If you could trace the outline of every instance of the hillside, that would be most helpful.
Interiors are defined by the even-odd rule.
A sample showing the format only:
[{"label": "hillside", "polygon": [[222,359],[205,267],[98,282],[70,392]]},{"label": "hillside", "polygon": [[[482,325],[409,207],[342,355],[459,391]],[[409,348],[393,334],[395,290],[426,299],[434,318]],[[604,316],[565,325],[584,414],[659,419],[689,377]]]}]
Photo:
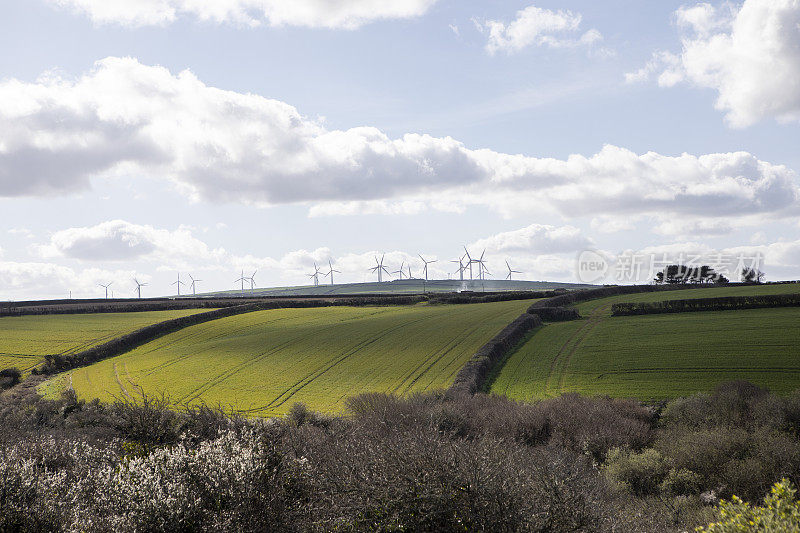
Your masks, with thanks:
[{"label": "hillside", "polygon": [[42,388],[52,397],[67,387],[73,387],[79,397],[109,400],[115,397],[133,396],[142,390],[151,394],[165,393],[175,402],[231,405],[236,411],[267,416],[282,414],[296,401],[325,412],[339,411],[348,396],[368,391],[391,392],[399,394],[447,387],[463,364],[477,349],[529,306],[532,300],[475,304],[399,307],[284,309],[248,313],[189,327],[146,344],[132,351],[56,377]]},{"label": "hillside", "polygon": [[38,315],[14,317],[0,317],[0,369],[15,367],[25,373],[44,361],[44,355],[53,354],[68,355],[94,346],[147,325],[208,310],[206,309],[187,309],[183,310],[67,315]]},{"label": "hillside", "polygon": [[548,324],[538,329],[508,358],[490,386],[491,392],[523,400],[557,396],[564,392],[578,392],[591,395],[601,394],[650,400],[668,398],[710,390],[720,382],[744,379],[779,392],[788,392],[800,386],[800,330],[796,327],[800,319],[800,308],[783,308],[621,317],[611,317],[611,304],[619,302],[650,302],[672,299],[705,298],[762,294],[783,294],[800,292],[797,284],[775,285],[696,289],[616,296],[589,301],[576,305],[582,316],[580,320]]}]

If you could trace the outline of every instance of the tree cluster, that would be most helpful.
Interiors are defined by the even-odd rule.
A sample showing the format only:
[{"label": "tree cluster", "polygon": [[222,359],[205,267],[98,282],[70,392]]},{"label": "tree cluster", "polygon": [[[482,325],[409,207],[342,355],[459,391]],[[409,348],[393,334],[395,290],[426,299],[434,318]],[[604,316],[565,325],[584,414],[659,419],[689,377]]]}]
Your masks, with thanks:
[{"label": "tree cluster", "polygon": [[708,283],[725,284],[730,280],[720,273],[718,273],[713,267],[706,265],[698,266],[676,265],[669,265],[663,270],[657,273],[654,281],[658,284],[697,284]]}]

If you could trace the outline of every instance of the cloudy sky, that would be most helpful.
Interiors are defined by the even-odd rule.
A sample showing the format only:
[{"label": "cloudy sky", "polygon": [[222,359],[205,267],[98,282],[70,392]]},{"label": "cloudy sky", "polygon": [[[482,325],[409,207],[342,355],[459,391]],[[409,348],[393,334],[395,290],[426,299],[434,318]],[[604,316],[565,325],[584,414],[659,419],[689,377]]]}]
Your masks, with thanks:
[{"label": "cloudy sky", "polygon": [[149,283],[145,295],[169,294],[177,272],[203,279],[202,290],[232,288],[240,270],[256,270],[259,286],[306,284],[314,261],[334,260],[342,272],[337,281],[365,281],[374,255],[385,253],[391,270],[420,253],[438,260],[430,274],[446,279],[464,244],[479,253],[485,247],[491,273],[503,278],[506,258],[526,279],[576,281],[576,257],[587,249],[611,258],[621,254],[761,254],[768,279],[800,279],[800,0],[753,0],[705,3],[606,1],[426,0],[5,0],[0,6],[0,160],[0,299],[103,295],[97,283],[114,281],[115,297],[132,296],[134,276]]}]

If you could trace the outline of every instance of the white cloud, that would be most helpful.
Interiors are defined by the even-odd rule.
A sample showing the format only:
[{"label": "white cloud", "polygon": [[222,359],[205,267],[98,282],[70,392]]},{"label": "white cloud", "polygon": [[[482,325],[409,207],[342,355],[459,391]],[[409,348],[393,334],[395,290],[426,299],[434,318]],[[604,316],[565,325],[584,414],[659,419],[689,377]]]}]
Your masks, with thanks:
[{"label": "white cloud", "polygon": [[10,262],[0,261],[0,300],[17,300],[25,298],[66,298],[71,292],[73,297],[104,297],[104,289],[97,284],[113,282],[111,289],[116,297],[130,297],[134,295],[132,279],[135,277],[144,283],[150,280],[149,275],[138,273],[134,270],[89,268],[78,270],[54,263],[36,262]]},{"label": "white cloud", "polygon": [[187,70],[175,76],[164,68],[146,66],[131,58],[108,58],[99,62],[90,73],[74,81],[50,75],[30,84],[11,79],[0,83],[0,196],[53,195],[90,188],[93,179],[122,175],[167,179],[192,199],[262,205],[301,203],[311,206],[311,215],[346,213],[416,213],[428,208],[456,211],[470,205],[487,205],[504,214],[542,209],[569,217],[655,213],[720,217],[760,213],[775,216],[796,215],[800,196],[794,171],[765,162],[746,152],[669,156],[651,152],[640,155],[610,144],[592,156],[573,155],[564,160],[505,154],[486,149],[471,149],[452,138],[409,133],[395,140],[374,127],[358,127],[347,130],[330,130],[283,102],[206,86]]},{"label": "white cloud", "polygon": [[637,72],[625,74],[628,82],[643,81],[660,70],[659,85],[670,86],[683,81],[718,91],[716,108],[725,112],[728,123],[734,127],[747,127],[769,116],[783,122],[800,121],[800,0],[746,0],[737,8],[728,3],[718,7],[705,3],[679,9],[676,13],[677,21],[683,32],[681,55],[677,56],[668,52],[656,52],[648,64]]},{"label": "white cloud", "polygon": [[581,24],[582,16],[567,10],[552,11],[532,5],[517,12],[514,20],[508,23],[495,20],[475,21],[478,28],[489,36],[485,49],[491,54],[501,51],[513,53],[529,46],[547,46],[555,48],[580,46],[581,45],[591,46],[602,40],[602,34],[595,29],[590,29],[579,37],[575,38]]},{"label": "white cloud", "polygon": [[604,215],[602,216],[592,218],[590,222],[590,228],[595,232],[605,234],[610,234],[622,231],[634,230],[636,227],[634,223],[638,220],[638,217],[617,217],[609,215]]},{"label": "white cloud", "polygon": [[87,16],[96,24],[117,24],[133,27],[170,24],[180,17],[191,16],[203,22],[228,23],[253,27],[265,24],[273,26],[300,26],[316,28],[353,29],[375,21],[387,19],[406,19],[424,15],[438,0],[211,0],[48,0],[53,4],[71,9]]},{"label": "white cloud", "polygon": [[212,249],[203,242],[193,236],[190,227],[181,227],[174,231],[163,229],[157,229],[149,225],[139,225],[120,220],[112,220],[89,227],[77,227],[57,231],[52,235],[48,244],[36,246],[35,250],[44,258],[67,258],[90,262],[109,261],[146,261],[159,263],[162,268],[184,268],[188,265],[203,263],[213,265],[227,260],[227,253],[222,249]]},{"label": "white cloud", "polygon": [[664,220],[654,228],[654,232],[659,234],[672,236],[685,237],[719,236],[731,234],[734,230],[731,220],[717,220],[713,219],[709,220],[700,218],[678,218],[668,218]]},{"label": "white cloud", "polygon": [[592,241],[582,233],[580,229],[573,226],[562,226],[558,227],[550,225],[532,224],[528,226],[514,231],[504,232],[479,240],[471,244],[470,248],[474,250],[485,250],[489,253],[505,253],[520,252],[534,254],[555,254],[582,250],[592,245]]}]

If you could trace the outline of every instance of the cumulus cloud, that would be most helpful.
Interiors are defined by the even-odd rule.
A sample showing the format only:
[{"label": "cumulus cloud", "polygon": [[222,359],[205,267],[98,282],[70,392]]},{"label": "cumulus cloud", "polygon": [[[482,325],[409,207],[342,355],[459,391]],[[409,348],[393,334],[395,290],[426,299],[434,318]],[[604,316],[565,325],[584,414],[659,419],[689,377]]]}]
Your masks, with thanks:
[{"label": "cumulus cloud", "polygon": [[86,261],[133,261],[144,260],[158,262],[166,266],[184,265],[190,262],[218,262],[225,259],[226,253],[223,249],[212,249],[203,242],[193,236],[190,227],[181,227],[174,231],[154,228],[153,226],[133,224],[123,220],[112,220],[88,227],[76,227],[57,231],[52,235],[48,244],[36,248],[44,258],[61,257]]},{"label": "cumulus cloud", "polygon": [[413,213],[426,209],[457,211],[468,205],[487,205],[503,213],[543,208],[568,217],[652,213],[677,213],[713,217],[760,213],[778,216],[797,212],[799,193],[794,171],[760,160],[747,152],[669,156],[651,152],[640,154],[610,144],[592,156],[572,155],[565,159],[539,158],[469,148],[455,139],[413,133],[394,139],[374,127],[357,127],[347,130],[330,130],[286,103],[206,86],[188,70],[174,75],[164,68],[147,66],[132,58],[108,58],[98,62],[93,70],[76,80],[49,75],[31,84],[12,79],[0,83],[0,196],[53,195],[90,188],[94,178],[141,175],[170,181],[190,198],[209,201],[267,205],[298,203],[310,205],[312,215],[364,212]]},{"label": "cumulus cloud", "polygon": [[582,233],[579,228],[572,226],[559,226],[532,224],[521,229],[500,233],[474,242],[469,246],[475,250],[485,250],[489,253],[507,253],[520,252],[534,254],[553,254],[578,251],[586,248],[592,245],[592,241]]},{"label": "cumulus cloud", "polygon": [[730,220],[708,220],[700,218],[669,218],[664,220],[654,228],[655,233],[672,236],[685,237],[718,236],[727,235],[735,231]]},{"label": "cumulus cloud", "polygon": [[47,0],[52,4],[70,9],[87,16],[96,24],[116,24],[133,27],[158,25],[162,26],[170,24],[180,17],[189,16],[203,22],[228,23],[253,27],[262,25],[279,26],[299,26],[317,28],[354,29],[377,20],[392,19],[406,19],[424,15],[438,0],[223,0],[205,0],[199,2],[195,0]]},{"label": "cumulus cloud", "polygon": [[98,284],[113,281],[112,289],[117,297],[130,297],[134,295],[132,278],[136,278],[143,282],[149,282],[150,276],[132,270],[118,269],[111,270],[98,268],[75,269],[52,262],[24,262],[0,261],[0,301],[27,298],[38,298],[49,297],[66,298],[71,292],[74,297],[103,297],[104,291]]},{"label": "cumulus cloud", "polygon": [[590,29],[577,38],[576,35],[580,27],[582,15],[566,10],[555,11],[541,8],[531,5],[517,12],[514,20],[507,23],[495,20],[475,21],[477,28],[488,35],[486,49],[491,55],[501,51],[508,53],[517,52],[529,46],[546,46],[554,48],[572,47],[584,45],[589,46],[603,40],[602,34],[597,29]]},{"label": "cumulus cloud", "polygon": [[739,8],[727,3],[718,8],[706,3],[680,8],[675,14],[682,33],[682,52],[678,55],[658,50],[643,69],[625,75],[628,82],[643,81],[658,73],[658,85],[671,86],[681,81],[717,90],[716,108],[725,112],[728,123],[734,127],[747,127],[769,116],[783,122],[800,121],[800,0],[745,0]]}]

